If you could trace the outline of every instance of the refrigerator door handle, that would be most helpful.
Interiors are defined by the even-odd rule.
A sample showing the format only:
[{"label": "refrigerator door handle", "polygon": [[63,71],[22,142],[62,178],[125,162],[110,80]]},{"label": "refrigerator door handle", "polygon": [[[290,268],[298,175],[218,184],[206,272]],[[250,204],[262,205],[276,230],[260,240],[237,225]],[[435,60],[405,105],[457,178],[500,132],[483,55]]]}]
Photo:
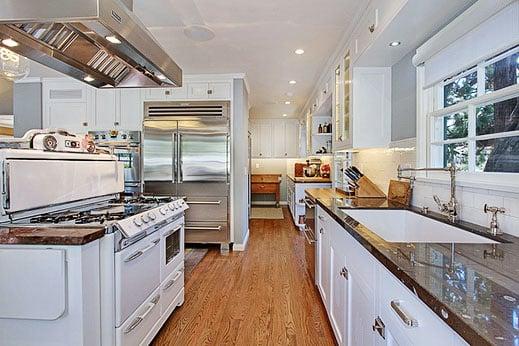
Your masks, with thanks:
[{"label": "refrigerator door handle", "polygon": [[178,133],[174,132],[172,138],[173,136],[173,154],[172,175],[172,183],[176,183],[177,181],[177,162],[178,158],[177,153],[178,152],[177,147],[177,134]]},{"label": "refrigerator door handle", "polygon": [[178,133],[178,139],[177,143],[178,149],[178,154],[177,158],[178,162],[178,180],[177,178],[178,183],[183,183],[183,175],[182,168],[183,164],[182,159],[182,133]]}]

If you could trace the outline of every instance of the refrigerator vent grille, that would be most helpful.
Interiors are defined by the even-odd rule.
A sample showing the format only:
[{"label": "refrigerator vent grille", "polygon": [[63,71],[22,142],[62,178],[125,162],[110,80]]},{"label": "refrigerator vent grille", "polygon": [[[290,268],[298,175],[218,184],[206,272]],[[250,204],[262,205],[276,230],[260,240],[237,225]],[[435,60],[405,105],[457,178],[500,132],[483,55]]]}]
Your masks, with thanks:
[{"label": "refrigerator vent grille", "polygon": [[167,105],[154,105],[147,107],[148,111],[148,116],[158,116],[181,117],[226,117],[226,106],[223,104],[207,104],[203,105],[189,104],[169,104]]}]

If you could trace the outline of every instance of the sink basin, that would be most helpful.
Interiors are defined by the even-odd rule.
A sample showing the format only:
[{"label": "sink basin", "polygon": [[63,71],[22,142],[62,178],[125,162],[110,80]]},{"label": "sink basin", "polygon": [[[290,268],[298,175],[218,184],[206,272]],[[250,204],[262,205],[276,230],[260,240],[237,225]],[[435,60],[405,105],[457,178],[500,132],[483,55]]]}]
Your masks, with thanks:
[{"label": "sink basin", "polygon": [[457,227],[449,225],[410,211],[404,210],[373,210],[350,209],[342,211],[346,214],[351,217],[388,242],[415,242],[419,243],[423,242],[434,243],[499,243],[495,241],[472,233]]}]

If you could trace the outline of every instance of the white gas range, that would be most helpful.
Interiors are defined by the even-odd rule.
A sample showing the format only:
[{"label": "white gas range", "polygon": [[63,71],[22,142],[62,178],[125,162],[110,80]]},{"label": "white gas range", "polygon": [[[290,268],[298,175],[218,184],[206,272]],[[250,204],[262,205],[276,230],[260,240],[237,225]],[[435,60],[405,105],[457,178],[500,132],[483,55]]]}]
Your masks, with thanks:
[{"label": "white gas range", "polygon": [[[61,314],[58,319],[68,319],[67,325],[76,326],[81,333],[88,333],[88,329],[100,326],[100,331],[90,330],[99,334],[99,345],[133,345],[149,343],[174,309],[184,302],[184,212],[188,207],[183,199],[142,197],[119,201],[117,193],[124,189],[124,178],[121,165],[110,155],[63,153],[50,153],[31,150],[2,149],[0,155],[3,174],[1,216],[2,221],[18,227],[105,227],[105,236],[99,240],[99,300],[99,319],[98,323],[91,321],[87,324],[71,311]],[[71,344],[62,331],[63,325],[58,323],[56,329],[50,328],[48,322],[35,320],[30,326],[34,333],[36,344],[43,334],[50,340],[58,340],[62,337],[63,344]],[[64,299],[82,299],[80,292],[69,292]],[[64,305],[69,307],[85,305],[85,302],[68,302]],[[66,286],[77,287],[81,290],[92,288],[68,282]],[[75,280],[71,272],[66,279]]]}]

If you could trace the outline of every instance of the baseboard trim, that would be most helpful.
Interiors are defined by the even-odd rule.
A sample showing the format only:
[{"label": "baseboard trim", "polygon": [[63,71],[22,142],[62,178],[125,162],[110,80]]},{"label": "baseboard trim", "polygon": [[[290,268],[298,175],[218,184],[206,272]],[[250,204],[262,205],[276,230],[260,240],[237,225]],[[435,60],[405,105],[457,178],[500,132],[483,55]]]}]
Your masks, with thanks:
[{"label": "baseboard trim", "polygon": [[242,244],[233,243],[233,251],[245,251],[248,243],[249,238],[249,234],[250,232],[248,228],[244,240]]}]

